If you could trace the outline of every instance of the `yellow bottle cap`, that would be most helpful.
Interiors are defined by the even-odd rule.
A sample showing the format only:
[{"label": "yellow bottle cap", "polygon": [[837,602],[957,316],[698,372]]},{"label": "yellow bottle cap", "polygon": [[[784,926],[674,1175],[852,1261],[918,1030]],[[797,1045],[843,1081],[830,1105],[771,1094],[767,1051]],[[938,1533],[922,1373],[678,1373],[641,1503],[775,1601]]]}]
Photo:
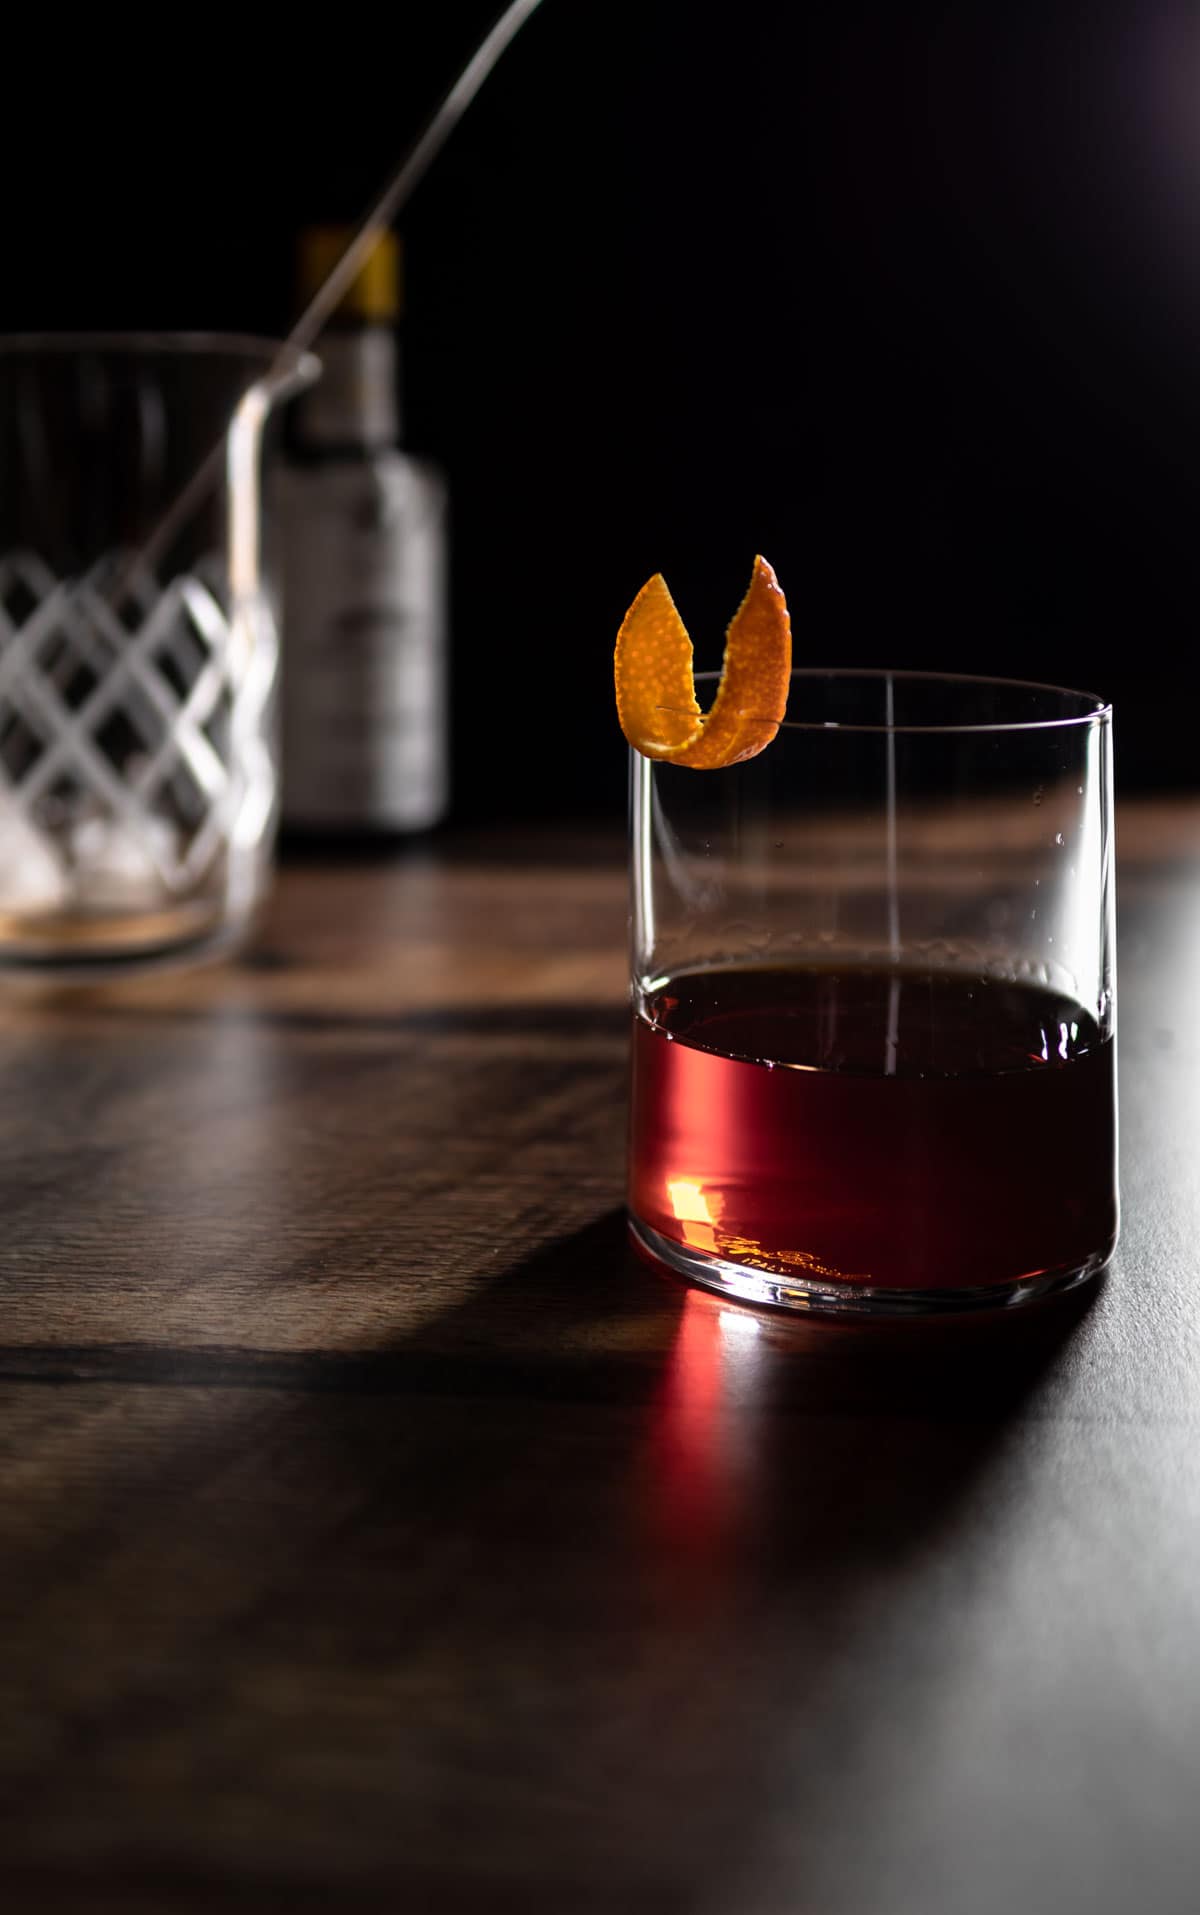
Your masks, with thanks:
[{"label": "yellow bottle cap", "polygon": [[[401,313],[401,248],[398,236],[390,231],[382,234],[336,310],[339,314],[367,321],[394,322]],[[301,235],[299,253],[301,298],[306,301],[313,296],[340,258],[354,234],[351,227],[323,226],[306,229]]]}]

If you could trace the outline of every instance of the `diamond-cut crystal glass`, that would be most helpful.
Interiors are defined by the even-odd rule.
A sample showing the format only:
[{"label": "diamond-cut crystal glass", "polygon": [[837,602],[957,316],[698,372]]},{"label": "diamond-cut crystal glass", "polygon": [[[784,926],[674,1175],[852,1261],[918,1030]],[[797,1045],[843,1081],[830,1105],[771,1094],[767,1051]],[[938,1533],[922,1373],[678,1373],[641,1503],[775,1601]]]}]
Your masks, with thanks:
[{"label": "diamond-cut crystal glass", "polygon": [[265,887],[276,808],[274,706],[279,637],[261,555],[260,468],[262,430],[273,403],[315,375],[316,361],[265,342],[213,335],[46,336],[0,338],[0,965],[80,969],[205,949],[242,931]]}]

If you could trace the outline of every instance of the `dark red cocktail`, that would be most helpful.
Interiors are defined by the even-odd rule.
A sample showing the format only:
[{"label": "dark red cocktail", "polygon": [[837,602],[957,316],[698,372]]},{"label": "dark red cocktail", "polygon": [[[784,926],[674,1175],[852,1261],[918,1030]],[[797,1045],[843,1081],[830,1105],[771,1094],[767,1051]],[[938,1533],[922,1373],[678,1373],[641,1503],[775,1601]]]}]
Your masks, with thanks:
[{"label": "dark red cocktail", "polygon": [[1082,1007],[1043,989],[946,974],[846,966],[838,970],[773,967],[701,970],[680,975],[659,988],[634,1018],[629,1193],[633,1216],[667,1242],[744,1267],[747,1278],[803,1279],[806,1286],[937,1293],[1029,1284],[1044,1288],[1110,1253],[1115,1238],[1113,1046]]}]

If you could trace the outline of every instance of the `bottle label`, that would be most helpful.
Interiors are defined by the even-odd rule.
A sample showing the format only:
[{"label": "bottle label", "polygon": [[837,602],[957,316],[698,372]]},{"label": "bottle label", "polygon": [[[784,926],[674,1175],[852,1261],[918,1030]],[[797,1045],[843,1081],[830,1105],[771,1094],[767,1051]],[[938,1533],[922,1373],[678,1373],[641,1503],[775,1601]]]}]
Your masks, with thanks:
[{"label": "bottle label", "polygon": [[394,451],[365,458],[290,468],[281,474],[278,492],[283,543],[281,574],[282,608],[283,816],[293,826],[413,830],[436,821],[446,803],[447,754],[444,488],[432,471]]}]

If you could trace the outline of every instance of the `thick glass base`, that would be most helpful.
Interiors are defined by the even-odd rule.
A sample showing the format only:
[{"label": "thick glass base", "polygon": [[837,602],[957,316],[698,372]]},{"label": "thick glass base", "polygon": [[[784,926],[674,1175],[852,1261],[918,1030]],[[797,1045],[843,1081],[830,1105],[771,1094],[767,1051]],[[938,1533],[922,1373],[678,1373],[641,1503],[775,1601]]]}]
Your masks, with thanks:
[{"label": "thick glass base", "polygon": [[57,982],[89,982],[110,976],[199,962],[225,954],[246,935],[250,914],[231,915],[222,898],[183,901],[156,910],[68,912],[24,916],[0,912],[0,977],[52,978]]},{"label": "thick glass base", "polygon": [[630,1214],[629,1228],[636,1246],[648,1256],[688,1280],[740,1302],[826,1316],[910,1317],[920,1315],[947,1315],[989,1310],[1007,1310],[1073,1289],[1098,1275],[1112,1256],[1112,1245],[1076,1266],[1042,1271],[1007,1282],[979,1286],[961,1285],[912,1289],[844,1283],[807,1274],[784,1277],[750,1267],[666,1238]]}]

